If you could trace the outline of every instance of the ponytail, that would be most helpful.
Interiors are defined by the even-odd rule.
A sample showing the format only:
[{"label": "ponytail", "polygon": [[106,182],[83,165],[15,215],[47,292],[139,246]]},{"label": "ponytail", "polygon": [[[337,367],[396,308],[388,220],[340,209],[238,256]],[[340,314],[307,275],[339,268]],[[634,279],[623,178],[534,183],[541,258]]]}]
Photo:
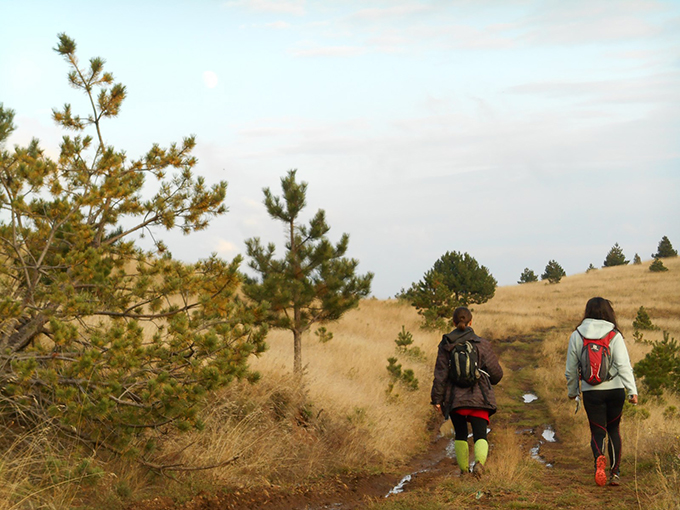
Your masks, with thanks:
[{"label": "ponytail", "polygon": [[472,319],[472,315],[469,309],[465,307],[459,307],[454,310],[453,317],[453,322],[457,329],[463,331],[467,328],[470,323]]}]

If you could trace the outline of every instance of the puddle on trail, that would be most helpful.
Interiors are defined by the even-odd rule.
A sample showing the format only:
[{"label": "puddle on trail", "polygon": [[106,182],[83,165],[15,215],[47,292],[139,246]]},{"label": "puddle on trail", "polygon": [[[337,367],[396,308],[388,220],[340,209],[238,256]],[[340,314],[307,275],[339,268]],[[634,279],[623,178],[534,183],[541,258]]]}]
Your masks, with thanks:
[{"label": "puddle on trail", "polygon": [[415,476],[419,474],[427,472],[430,469],[423,469],[410,474],[405,475],[398,484],[389,491],[385,496],[385,498],[389,497],[390,495],[397,494],[404,492],[406,484],[412,481]]},{"label": "puddle on trail", "polygon": [[542,434],[542,437],[548,442],[556,442],[555,432],[549,424],[548,426],[546,426]]},{"label": "puddle on trail", "polygon": [[398,494],[403,492],[404,490],[404,486],[409,482],[412,480],[412,476],[413,475],[409,474],[405,476],[404,476],[401,480],[396,486],[391,489],[385,497],[388,497],[393,494]]},{"label": "puddle on trail", "polygon": [[530,403],[535,401],[539,399],[538,398],[535,394],[531,393],[527,393],[523,395],[523,399],[524,403]]},{"label": "puddle on trail", "polygon": [[547,467],[552,468],[554,465],[548,462],[540,454],[540,450],[541,446],[547,442],[553,443],[557,441],[554,429],[549,425],[545,426],[541,436],[545,440],[539,440],[539,443],[530,450],[531,455],[532,459],[536,460],[543,464]]}]

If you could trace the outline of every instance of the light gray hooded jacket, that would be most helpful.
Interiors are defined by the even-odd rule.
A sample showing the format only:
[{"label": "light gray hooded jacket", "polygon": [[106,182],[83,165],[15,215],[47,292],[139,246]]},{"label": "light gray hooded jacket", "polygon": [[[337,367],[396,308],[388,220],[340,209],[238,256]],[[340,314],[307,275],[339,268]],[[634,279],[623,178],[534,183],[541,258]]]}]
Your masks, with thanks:
[{"label": "light gray hooded jacket", "polygon": [[594,339],[602,338],[615,328],[611,322],[599,319],[586,318],[570,336],[567,357],[565,374],[568,388],[568,396],[573,398],[579,395],[579,381],[581,385],[581,391],[602,390],[625,388],[628,396],[637,395],[637,389],[628,353],[623,337],[620,332],[614,336],[610,342],[610,348],[612,360],[611,375],[615,375],[611,380],[605,381],[598,385],[593,386],[579,379],[579,359],[583,345],[583,340],[579,333],[585,338]]}]

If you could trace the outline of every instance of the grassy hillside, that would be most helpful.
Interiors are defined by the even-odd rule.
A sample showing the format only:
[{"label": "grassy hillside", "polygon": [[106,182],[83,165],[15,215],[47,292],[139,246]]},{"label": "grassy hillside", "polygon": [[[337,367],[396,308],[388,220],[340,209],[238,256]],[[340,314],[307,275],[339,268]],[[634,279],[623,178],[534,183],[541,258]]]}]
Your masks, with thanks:
[{"label": "grassy hillside", "polygon": [[[43,481],[28,485],[37,455],[47,448],[58,449],[42,437],[20,438],[20,443],[6,444],[0,467],[1,509],[17,508],[16,490],[40,492],[29,500],[50,500],[49,508],[69,508],[80,503],[105,508],[119,508],[128,501],[164,494],[169,500],[180,501],[201,490],[210,492],[220,487],[263,488],[285,492],[289,486],[339,473],[399,472],[404,462],[429,448],[432,428],[441,422],[428,404],[435,352],[442,335],[421,330],[419,318],[412,307],[393,300],[367,300],[337,323],[327,327],[335,335],[331,341],[322,344],[312,332],[303,339],[303,364],[307,365],[302,383],[292,376],[292,334],[274,330],[268,340],[270,350],[252,364],[263,375],[259,384],[236,384],[214,398],[205,416],[206,430],[199,434],[168,437],[160,447],[168,462],[191,461],[224,466],[209,471],[181,475],[179,484],[157,477],[123,461],[108,460],[102,455],[91,460],[99,471],[94,490],[86,489],[76,476],[67,483]],[[680,340],[680,259],[666,259],[667,273],[649,273],[649,260],[641,265],[609,268],[571,276],[554,285],[542,282],[499,288],[492,301],[474,308],[473,326],[477,333],[492,340],[502,356],[506,376],[499,387],[500,408],[490,440],[494,446],[488,468],[498,479],[531,492],[536,463],[522,447],[515,429],[540,417],[528,415],[519,398],[529,386],[546,405],[542,410],[563,439],[561,445],[587,454],[588,435],[584,413],[574,416],[572,404],[565,398],[564,365],[568,335],[581,318],[587,298],[600,295],[612,300],[633,362],[641,360],[652,347],[632,340],[632,322],[641,304],[661,330],[645,333],[646,339],[659,340],[664,329]],[[623,423],[627,469],[632,468],[647,485],[635,494],[647,499],[652,492],[661,506],[678,498],[678,464],[671,461],[680,451],[680,419],[668,409],[680,407],[679,397],[666,395],[663,400],[645,398],[644,387],[640,387],[643,413],[628,410]],[[386,502],[387,508],[441,508],[437,490],[415,491]],[[387,394],[391,380],[386,367],[390,356],[396,356],[403,367],[412,369],[420,384],[416,392],[398,384]],[[395,341],[402,325],[413,334],[414,343],[425,355],[411,356],[397,353]],[[517,365],[525,357],[528,367]]]}]

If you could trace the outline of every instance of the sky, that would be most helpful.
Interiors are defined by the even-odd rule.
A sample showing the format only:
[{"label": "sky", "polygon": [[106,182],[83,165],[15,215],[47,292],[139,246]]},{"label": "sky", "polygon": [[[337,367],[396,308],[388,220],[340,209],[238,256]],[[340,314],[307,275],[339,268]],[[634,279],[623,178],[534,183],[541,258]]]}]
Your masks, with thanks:
[{"label": "sky", "polygon": [[99,56],[129,94],[118,117],[103,125],[104,140],[134,159],[157,143],[164,147],[196,134],[197,172],[210,183],[227,180],[227,214],[213,220],[207,230],[185,237],[175,232],[161,235],[176,258],[192,262],[216,252],[227,260],[245,252],[245,240],[254,236],[277,244],[282,255],[285,228],[268,216],[262,202],[264,186],[280,195],[280,179],[292,168],[308,186],[304,222],[324,208],[334,243],[346,232],[351,236],[347,256],[360,260],[359,273],[374,272],[372,295],[385,299],[416,282],[447,251],[467,252],[490,271],[501,285],[515,285],[525,267],[540,275],[550,260],[556,260],[568,274],[583,273],[591,263],[598,268],[616,242],[630,260],[637,252],[645,262],[651,258],[662,236],[668,236],[676,249],[680,247],[680,0],[412,0],[294,0],[94,1],[0,0],[0,103],[16,112],[16,129],[6,148],[38,138],[48,154],[56,158],[62,133],[51,119],[51,110],[70,102],[76,112],[88,112],[86,98],[67,85],[65,62],[53,50],[60,32],[76,40],[80,62]]}]

